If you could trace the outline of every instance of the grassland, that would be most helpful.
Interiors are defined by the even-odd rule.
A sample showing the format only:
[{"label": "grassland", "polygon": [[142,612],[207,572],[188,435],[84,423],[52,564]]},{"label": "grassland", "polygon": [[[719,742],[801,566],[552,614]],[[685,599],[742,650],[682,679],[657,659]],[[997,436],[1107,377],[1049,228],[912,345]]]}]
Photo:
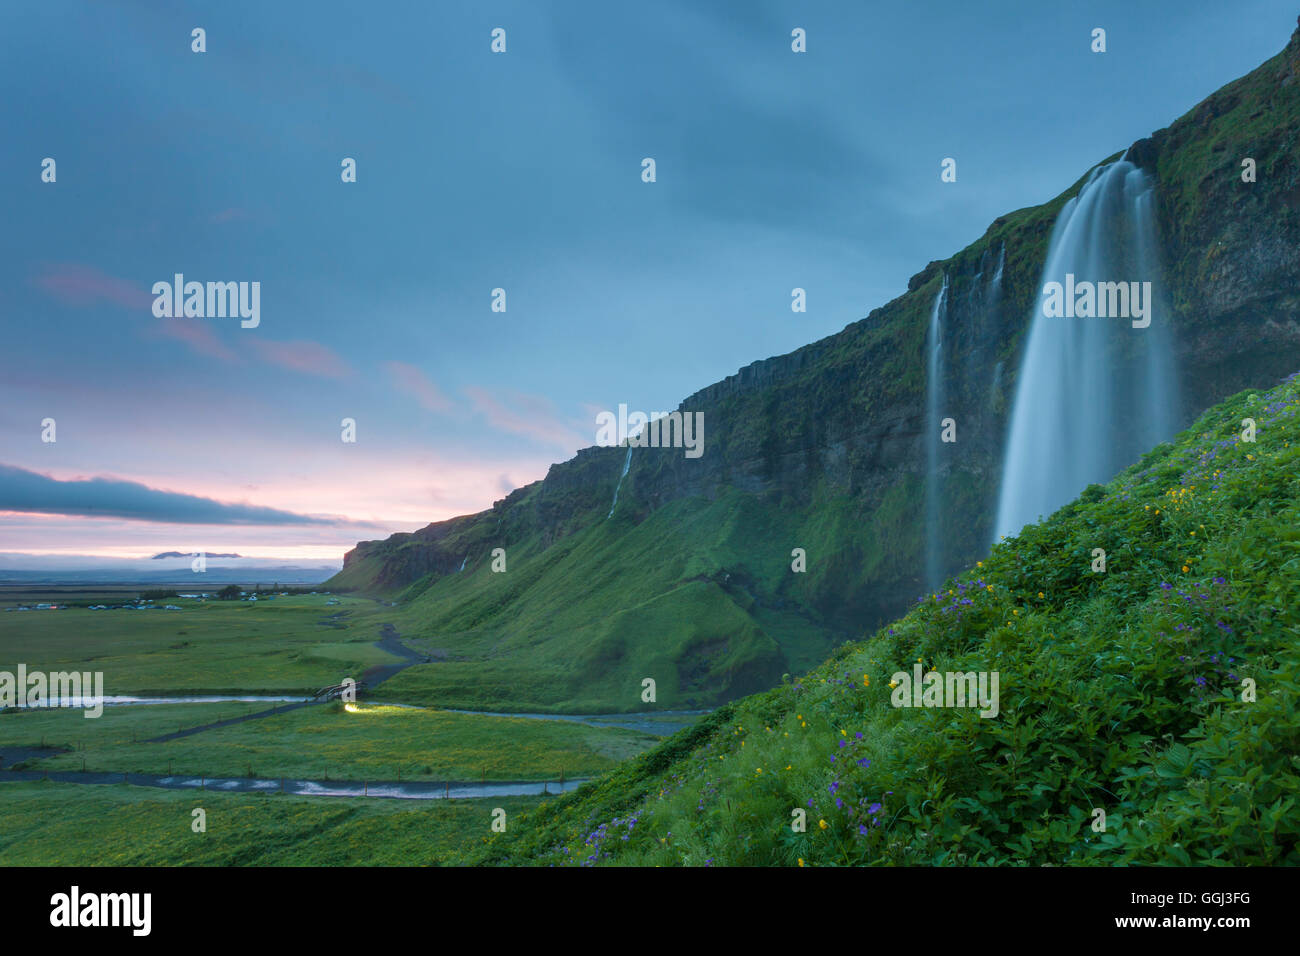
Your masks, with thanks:
[{"label": "grassland", "polygon": [[270,702],[214,702],[210,703],[154,704],[127,706],[106,706],[98,718],[87,718],[82,709],[7,709],[0,713],[0,756],[7,748],[18,749],[45,747],[98,752],[102,748],[115,746],[262,711],[276,705]]},{"label": "grassland", "polygon": [[[43,769],[98,771],[195,775],[344,780],[519,781],[583,777],[602,772],[655,744],[659,738],[620,728],[599,728],[571,722],[459,714],[442,711],[362,704],[350,707],[334,702],[252,720],[161,743],[135,743],[119,734],[91,743],[82,751],[49,757],[32,766]],[[106,708],[105,716],[121,711],[155,710],[163,705]],[[47,716],[90,724],[71,711]],[[139,713],[132,720],[149,721],[149,714]]]},{"label": "grassland", "polygon": [[369,667],[396,663],[400,660],[375,646],[386,609],[372,601],[345,597],[335,606],[326,605],[326,597],[312,595],[254,602],[170,599],[181,611],[92,610],[74,607],[60,610],[0,613],[0,670],[14,671],[20,661],[31,670],[103,671],[105,694],[309,693],[350,676],[357,680]]},{"label": "grassland", "polygon": [[[0,784],[0,866],[137,866],[141,865],[288,866],[445,865],[459,861],[465,848],[487,838],[494,808],[505,809],[507,831],[526,809],[538,805],[544,797],[503,797],[484,800],[438,800],[348,799],[157,790],[120,785],[86,786],[45,782]],[[207,832],[193,832],[193,809],[205,809]]]}]

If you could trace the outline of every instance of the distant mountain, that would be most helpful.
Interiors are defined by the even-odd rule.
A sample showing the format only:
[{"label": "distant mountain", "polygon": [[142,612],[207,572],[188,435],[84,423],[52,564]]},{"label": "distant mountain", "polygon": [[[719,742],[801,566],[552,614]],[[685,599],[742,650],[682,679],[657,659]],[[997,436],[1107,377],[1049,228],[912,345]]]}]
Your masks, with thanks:
[{"label": "distant mountain", "polygon": [[131,568],[43,569],[38,570],[0,569],[0,584],[17,584],[80,585],[107,584],[174,585],[180,587],[201,589],[216,584],[270,585],[275,584],[319,584],[337,572],[335,566],[302,567],[286,566],[231,568],[209,566],[205,572],[195,573],[187,566],[167,570],[140,570]]},{"label": "distant mountain", "polygon": [[[195,557],[194,553],[187,553],[175,551],[170,551],[153,555],[151,560],[186,558]],[[205,552],[203,557],[218,559],[224,558],[231,559],[241,558],[241,555],[234,553],[211,553]]]}]

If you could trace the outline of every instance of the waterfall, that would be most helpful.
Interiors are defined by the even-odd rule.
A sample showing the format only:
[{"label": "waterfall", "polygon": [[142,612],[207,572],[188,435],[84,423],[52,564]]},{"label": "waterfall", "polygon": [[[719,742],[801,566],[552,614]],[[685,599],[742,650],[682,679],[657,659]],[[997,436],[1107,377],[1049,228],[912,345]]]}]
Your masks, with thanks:
[{"label": "waterfall", "polygon": [[463,559],[462,564],[458,570],[458,573],[463,572],[467,562],[468,556]]},{"label": "waterfall", "polygon": [[942,572],[939,474],[940,430],[939,425],[944,403],[942,318],[948,291],[948,277],[945,272],[941,288],[934,302],[928,336],[927,411],[925,424],[927,468],[925,487],[926,507],[926,587],[932,590],[940,585]]},{"label": "waterfall", "polygon": [[995,308],[1000,297],[1006,250],[1005,243],[1002,244],[994,274],[990,282],[986,300],[990,309]]},{"label": "waterfall", "polygon": [[[1006,448],[994,537],[1009,536],[1075,498],[1088,484],[1105,482],[1155,444],[1173,435],[1179,403],[1175,388],[1168,306],[1161,292],[1153,186],[1148,176],[1133,164],[1123,160],[1095,169],[1079,193],[1061,209],[1051,235],[1038,293],[1050,282],[1063,284],[1065,297],[1085,284],[1150,282],[1147,304],[1150,325],[1138,329],[1125,317],[1061,317],[1048,315],[1042,295],[1038,295],[1020,367]],[[1072,316],[1074,304],[1066,301],[1066,316]],[[1100,314],[1101,294],[1092,307]]]},{"label": "waterfall", "polygon": [[610,510],[607,516],[607,520],[611,517],[617,504],[620,489],[623,480],[627,474],[629,469],[633,446],[629,443],[623,468],[616,486]]}]

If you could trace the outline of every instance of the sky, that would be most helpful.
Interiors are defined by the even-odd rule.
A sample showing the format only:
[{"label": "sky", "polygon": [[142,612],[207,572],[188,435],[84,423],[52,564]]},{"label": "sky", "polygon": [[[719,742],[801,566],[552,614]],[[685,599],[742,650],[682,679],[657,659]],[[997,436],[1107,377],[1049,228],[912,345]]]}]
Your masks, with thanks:
[{"label": "sky", "polygon": [[[750,363],[830,335],[905,291],[908,277],[979,238],[997,215],[1053,198],[1096,162],[1173,121],[1207,95],[1280,51],[1296,24],[1294,2],[750,2],[699,0],[617,5],[579,0],[443,3],[52,2],[0,8],[0,568],[67,566],[174,550],[336,563],[354,543],[482,509],[594,442],[600,410],[660,411]],[[257,326],[229,317],[157,317],[153,287],[180,272],[188,282],[259,282]],[[940,182],[941,161],[957,160],[957,182]],[[793,288],[806,289],[807,312],[791,311]],[[1106,53],[1090,50],[1095,27],[1106,29]],[[806,53],[791,51],[793,29],[806,31]],[[343,159],[356,160],[356,182],[343,182]],[[193,28],[204,29],[206,52],[193,52]],[[644,158],[655,159],[655,182],[643,182]],[[505,52],[491,50],[495,28],[505,30]],[[493,311],[493,289],[505,290],[505,311]],[[355,441],[343,441],[343,419],[355,421]],[[44,159],[54,158],[55,181],[43,181]]]}]

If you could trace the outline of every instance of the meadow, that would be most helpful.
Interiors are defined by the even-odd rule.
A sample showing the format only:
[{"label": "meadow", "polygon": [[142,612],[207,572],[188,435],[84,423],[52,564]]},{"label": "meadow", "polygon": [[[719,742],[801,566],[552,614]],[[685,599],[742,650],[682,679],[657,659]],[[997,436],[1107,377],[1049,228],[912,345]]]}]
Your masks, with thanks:
[{"label": "meadow", "polygon": [[[365,866],[369,865],[432,866],[458,863],[466,847],[485,841],[495,808],[505,809],[507,829],[527,809],[537,806],[545,797],[502,797],[480,800],[353,799],[159,790],[121,785],[77,785],[38,781],[0,784],[0,866]],[[193,831],[195,808],[206,811],[206,832]]]},{"label": "meadow", "polygon": [[[335,701],[214,729],[162,743],[134,743],[120,733],[93,741],[84,750],[51,756],[31,765],[38,769],[144,773],[325,780],[539,781],[590,776],[608,769],[657,743],[658,738],[621,728],[599,728],[571,722],[475,715],[362,703],[351,706]],[[105,717],[116,717],[116,711],[138,711],[129,720],[168,728],[166,719],[154,721],[149,713],[165,705],[105,708]],[[79,728],[66,728],[68,722],[95,723],[67,711],[41,714],[46,723],[61,723],[62,737],[74,735]],[[0,725],[26,722],[27,716],[0,719]]]},{"label": "meadow", "polygon": [[[552,781],[597,775],[654,745],[659,737],[628,729],[372,703],[364,689],[358,702],[315,704],[219,727],[205,726],[282,706],[267,700],[109,705],[98,718],[87,719],[81,709],[16,709],[0,710],[0,764],[9,769],[108,772],[348,781]],[[450,861],[469,843],[483,840],[492,810],[501,806],[512,817],[542,798],[522,797],[445,801],[174,791],[133,786],[19,781],[0,774],[0,864],[296,865],[437,864]],[[370,600],[322,595],[287,596],[255,603],[166,599],[182,610],[95,610],[74,606],[53,611],[0,612],[0,670],[103,670],[106,694],[148,696],[230,694],[305,696],[349,676],[359,680],[368,668],[407,662],[375,646],[393,615],[390,607]],[[190,811],[200,805],[209,811],[207,834],[190,831]],[[202,727],[197,733],[154,743],[150,739]],[[41,595],[21,594],[3,603],[32,603]],[[388,700],[386,682],[373,688],[374,700]],[[54,600],[77,600],[79,595],[64,593]],[[507,692],[494,703],[510,705]]]},{"label": "meadow", "polygon": [[374,601],[351,597],[335,598],[337,605],[328,605],[323,595],[303,595],[253,602],[181,599],[156,602],[176,604],[181,610],[93,610],[76,606],[56,610],[0,612],[0,670],[14,671],[20,661],[31,670],[102,670],[106,695],[214,694],[219,693],[308,694],[350,676],[357,680],[370,667],[399,663],[401,659],[375,647],[386,608]]}]

